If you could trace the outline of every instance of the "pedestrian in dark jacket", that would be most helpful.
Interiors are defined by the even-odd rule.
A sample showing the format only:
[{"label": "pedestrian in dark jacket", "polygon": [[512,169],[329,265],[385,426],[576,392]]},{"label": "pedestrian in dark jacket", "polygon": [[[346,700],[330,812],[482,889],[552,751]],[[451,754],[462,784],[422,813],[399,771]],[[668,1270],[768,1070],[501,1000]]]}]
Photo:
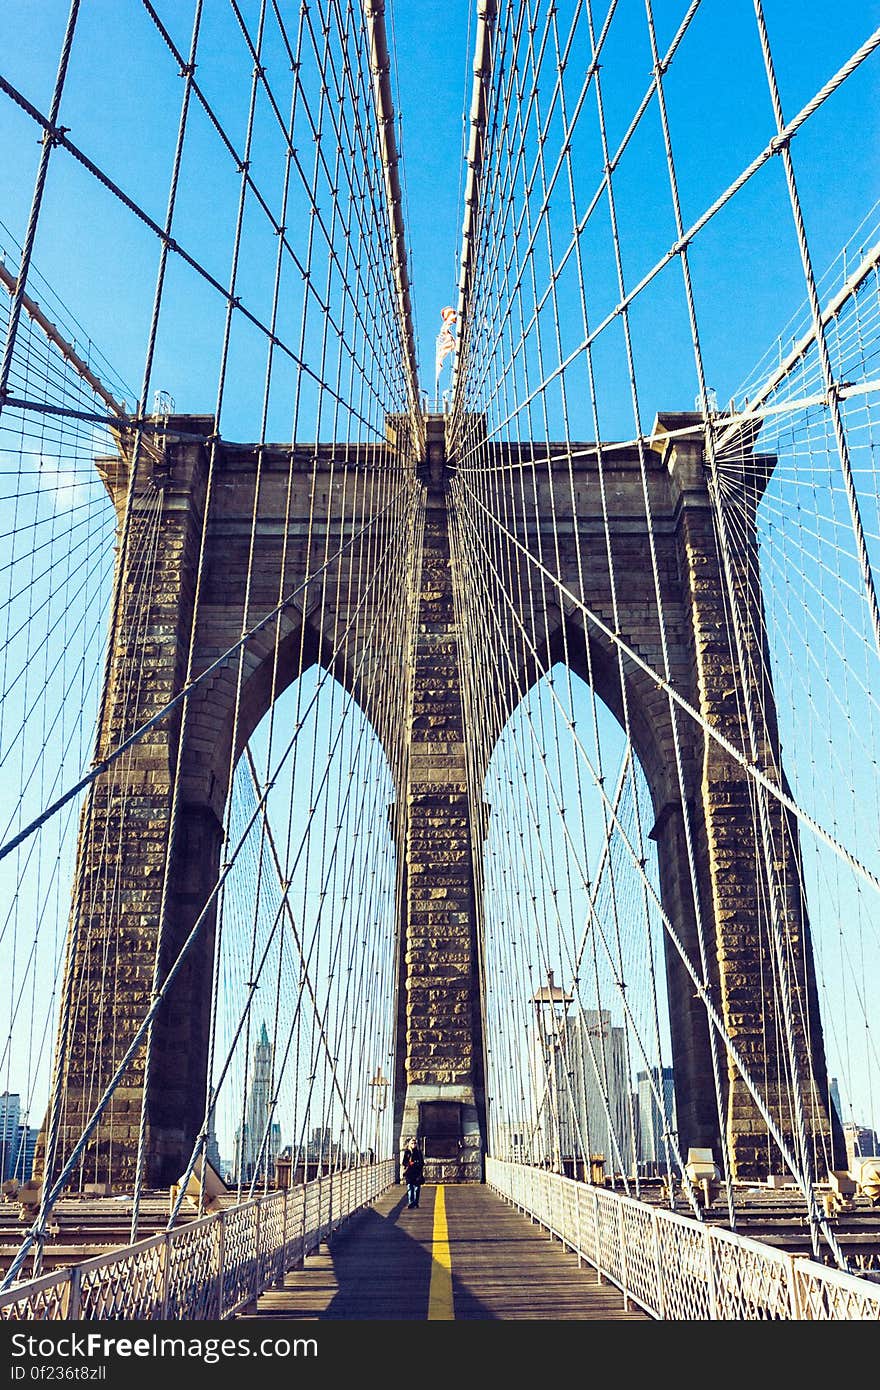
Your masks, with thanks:
[{"label": "pedestrian in dark jacket", "polygon": [[415,1139],[411,1139],[407,1145],[403,1157],[403,1176],[407,1186],[408,1209],[419,1208],[420,1189],[423,1182],[424,1170],[424,1162],[422,1153]]}]

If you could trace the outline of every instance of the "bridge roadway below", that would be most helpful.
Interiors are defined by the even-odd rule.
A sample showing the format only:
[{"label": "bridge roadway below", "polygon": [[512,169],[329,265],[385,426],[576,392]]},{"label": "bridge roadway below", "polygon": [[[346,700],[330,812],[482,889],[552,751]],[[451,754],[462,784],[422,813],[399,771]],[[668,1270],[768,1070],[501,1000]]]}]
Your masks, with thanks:
[{"label": "bridge roadway below", "polygon": [[256,1306],[240,1315],[246,1319],[351,1320],[649,1320],[639,1308],[624,1309],[622,1293],[613,1285],[598,1282],[596,1271],[586,1264],[578,1265],[578,1257],[483,1185],[424,1185],[418,1209],[407,1209],[405,1186],[396,1186],[341,1227],[333,1236],[285,1279],[284,1286],[263,1293]]}]

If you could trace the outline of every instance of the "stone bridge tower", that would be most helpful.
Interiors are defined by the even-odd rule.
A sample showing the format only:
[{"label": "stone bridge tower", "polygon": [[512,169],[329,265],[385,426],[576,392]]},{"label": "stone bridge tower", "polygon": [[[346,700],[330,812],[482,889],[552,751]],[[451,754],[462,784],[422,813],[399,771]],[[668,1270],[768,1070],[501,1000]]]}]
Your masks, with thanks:
[{"label": "stone bridge tower", "polygon": [[[443,418],[427,417],[425,455],[412,479],[424,521],[423,543],[411,553],[409,581],[416,595],[409,689],[411,721],[406,779],[397,787],[401,941],[395,1085],[395,1138],[418,1132],[426,1143],[430,1173],[451,1180],[479,1180],[486,1143],[484,1050],[475,864],[485,832],[482,786],[469,785],[462,665],[471,659],[456,618],[455,460],[447,457]],[[769,1044],[776,1025],[775,1003],[761,992],[761,965],[770,950],[761,867],[755,856],[750,778],[694,721],[681,720],[683,772],[695,839],[697,895],[690,875],[667,695],[637,662],[622,662],[633,741],[652,793],[663,905],[692,959],[698,960],[697,912],[701,917],[709,955],[708,987],[731,1036],[789,1132],[785,1062]],[[163,456],[145,470],[134,521],[161,486],[162,518],[150,589],[125,586],[108,675],[112,693],[100,742],[105,753],[182,689],[190,627],[197,632],[196,670],[203,670],[240,637],[257,449],[214,441],[216,479],[207,520],[207,564],[196,611],[194,565],[205,512],[211,418],[187,416],[169,419]],[[149,1003],[171,792],[180,718],[165,720],[133,749],[115,779],[101,778],[81,835],[66,989],[78,1003],[60,1065],[65,1099],[58,1155],[68,1153],[110,1073],[96,1041],[112,1026],[119,1041],[131,1036]],[[656,422],[647,468],[672,684],[705,719],[744,746],[712,509],[694,417],[666,416]],[[304,599],[282,614],[277,675],[270,679],[272,635],[268,630],[249,647],[240,698],[237,749],[230,748],[235,672],[222,669],[192,697],[183,747],[180,820],[168,887],[166,951],[170,960],[211,897],[220,867],[223,810],[231,765],[276,695],[310,662],[327,662],[326,611],[316,616]],[[622,715],[618,652],[584,613],[613,621],[596,445],[484,445],[535,470],[534,500],[517,539],[526,547],[554,526],[567,592],[577,591],[577,546],[585,559],[583,604],[559,602],[533,639],[536,655],[498,702],[504,714],[563,652],[620,719]],[[147,1092],[147,1183],[164,1186],[180,1177],[201,1124],[205,1102],[214,925],[210,907],[202,933],[156,1022],[151,1073],[137,1057],[89,1151],[89,1178],[125,1186],[133,1174],[142,1093]],[[620,636],[652,669],[663,670],[657,601],[649,564],[642,477],[637,451],[618,447],[604,455],[615,569],[627,578],[619,593]],[[798,1018],[796,1043],[807,1106],[817,1133],[841,1142],[828,1110],[824,1049],[795,829],[778,808],[771,817]],[[707,1022],[690,978],[668,945],[667,972],[680,1147],[719,1145]],[[270,612],[277,601],[279,560],[286,543],[302,574],[320,566],[324,539],[303,540],[314,497],[306,481],[288,496],[291,448],[265,445],[260,452],[264,492],[250,612]],[[753,1179],[767,1170],[765,1128],[734,1066],[725,1067],[725,1123],[735,1175]],[[351,664],[388,662],[395,607],[363,595],[366,615],[332,673],[352,690]],[[320,445],[307,452],[327,527],[339,534],[342,500],[333,468],[336,445]],[[747,580],[757,552],[753,525],[742,528],[733,562],[750,617],[753,654],[764,640],[759,601]],[[781,778],[772,694],[764,674],[751,692],[760,723],[762,765]],[[126,460],[99,461],[118,510],[128,480]],[[118,962],[112,1021],[98,984],[111,956]],[[355,597],[365,579],[340,559],[340,593]],[[117,918],[104,913],[102,891],[110,867],[121,907]],[[364,708],[383,740],[383,711]],[[367,494],[358,501],[360,522],[371,519]],[[146,674],[131,691],[133,665]],[[754,519],[757,492],[744,503]]]}]

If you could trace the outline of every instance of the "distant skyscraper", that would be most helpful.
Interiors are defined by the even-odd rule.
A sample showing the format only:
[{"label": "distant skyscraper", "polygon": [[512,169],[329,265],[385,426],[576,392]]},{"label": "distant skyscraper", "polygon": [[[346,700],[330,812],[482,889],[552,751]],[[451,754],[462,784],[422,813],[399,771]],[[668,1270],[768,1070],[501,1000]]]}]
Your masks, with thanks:
[{"label": "distant skyscraper", "polygon": [[503,1160],[521,1163],[530,1163],[534,1161],[531,1149],[531,1137],[524,1122],[500,1121],[493,1125],[492,1150],[493,1155]]},{"label": "distant skyscraper", "polygon": [[340,1154],[340,1145],[332,1139],[332,1130],[328,1127],[314,1127],[305,1147],[304,1159],[307,1165],[314,1165],[315,1171],[332,1169],[338,1165]]},{"label": "distant skyscraper", "polygon": [[844,1119],[838,1081],[837,1078],[830,1078],[829,1085],[830,1099],[841,1125],[843,1125]]},{"label": "distant skyscraper", "polygon": [[34,1157],[39,1130],[22,1125],[19,1129],[19,1144],[13,1176],[19,1182],[29,1182],[32,1176]]},{"label": "distant skyscraper", "polygon": [[[667,1153],[663,1136],[666,1129],[675,1129],[675,1106],[673,1072],[671,1067],[663,1067],[661,1073],[655,1066],[650,1073],[645,1069],[637,1074],[636,1112],[637,1118],[637,1149],[640,1171],[648,1176],[664,1173],[667,1169]],[[662,1098],[665,1114],[660,1110],[651,1080]]]},{"label": "distant skyscraper", "polygon": [[613,1023],[610,1010],[568,1009],[573,997],[554,984],[551,971],[547,983],[532,996],[536,1011],[530,1046],[530,1066],[534,1117],[525,1133],[534,1136],[534,1152],[525,1159],[563,1170],[568,1159],[588,1163],[593,1154],[604,1156],[606,1173],[631,1171],[634,1162],[630,1096],[625,1029]]},{"label": "distant skyscraper", "polygon": [[843,1126],[848,1165],[851,1166],[856,1159],[877,1156],[880,1152],[877,1135],[872,1128],[854,1123],[848,1123]]},{"label": "distant skyscraper", "polygon": [[630,1094],[625,1029],[613,1023],[609,1010],[577,1009],[567,1016],[559,1056],[558,1102],[563,1157],[588,1158],[599,1153],[604,1156],[606,1173],[632,1172],[634,1160]]},{"label": "distant skyscraper", "polygon": [[16,1162],[19,1154],[21,1119],[21,1099],[18,1093],[3,1092],[0,1096],[0,1168],[1,1180],[5,1181],[16,1176]]},{"label": "distant skyscraper", "polygon": [[206,1157],[208,1162],[217,1174],[225,1178],[223,1161],[219,1151],[219,1147],[213,1120],[207,1133],[206,1148]]},{"label": "distant skyscraper", "polygon": [[269,1121],[272,1084],[272,1048],[264,1021],[254,1051],[251,1082],[246,1104],[246,1118],[236,1137],[234,1174],[237,1181],[250,1182],[256,1174],[272,1176],[274,1172],[274,1161],[280,1147],[280,1127],[274,1122],[264,1145],[263,1141]]}]

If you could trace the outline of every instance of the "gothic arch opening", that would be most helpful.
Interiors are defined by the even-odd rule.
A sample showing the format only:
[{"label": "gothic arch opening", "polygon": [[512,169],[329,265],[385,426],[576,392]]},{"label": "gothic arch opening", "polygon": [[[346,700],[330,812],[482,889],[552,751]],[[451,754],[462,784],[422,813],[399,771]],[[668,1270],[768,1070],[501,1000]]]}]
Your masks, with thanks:
[{"label": "gothic arch opening", "polygon": [[600,1169],[616,1183],[630,1184],[668,1170],[675,1120],[663,932],[654,897],[660,896],[656,846],[649,836],[655,817],[646,776],[615,715],[572,669],[557,662],[527,692],[504,725],[490,759],[482,793],[490,811],[483,858],[484,950],[489,1128],[492,1151],[498,1156],[543,1165],[588,1179]]},{"label": "gothic arch opening", "polygon": [[390,1076],[397,939],[397,868],[394,833],[396,798],[391,768],[375,730],[352,695],[323,667],[314,662],[287,685],[252,733],[235,766],[223,857],[236,856],[218,902],[210,1048],[212,1089],[219,1088],[208,1140],[212,1159],[227,1181],[243,1191],[274,1183],[279,1162],[290,1161],[295,1178],[355,1163],[381,1143],[378,1098],[369,1083],[378,1071]]}]

